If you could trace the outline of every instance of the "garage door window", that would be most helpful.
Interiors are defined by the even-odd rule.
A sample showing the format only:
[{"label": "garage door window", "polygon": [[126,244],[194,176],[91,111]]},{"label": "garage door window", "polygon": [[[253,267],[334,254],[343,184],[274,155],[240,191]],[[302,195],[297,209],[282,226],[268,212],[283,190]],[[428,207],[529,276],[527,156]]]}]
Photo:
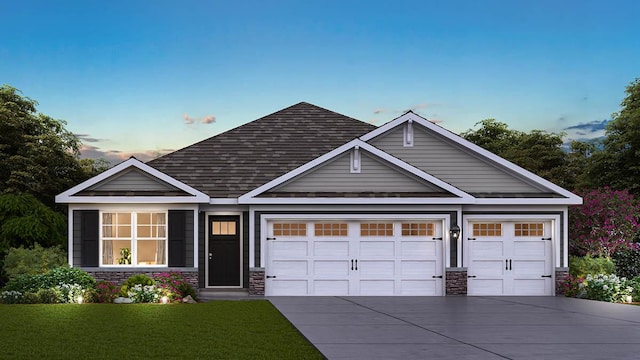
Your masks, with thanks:
[{"label": "garage door window", "polygon": [[393,236],[393,223],[360,223],[360,230],[361,236]]},{"label": "garage door window", "polygon": [[434,223],[402,223],[402,236],[434,236]]},{"label": "garage door window", "polygon": [[303,223],[274,223],[273,226],[273,232],[274,236],[306,236],[307,232],[307,224]]},{"label": "garage door window", "polygon": [[314,232],[315,236],[348,236],[348,225],[345,223],[318,223],[314,224],[315,230]]},{"label": "garage door window", "polygon": [[502,236],[502,224],[498,223],[474,223],[473,226],[473,236],[487,236],[498,237]]},{"label": "garage door window", "polygon": [[540,236],[544,235],[544,223],[515,223],[515,236],[519,237]]}]

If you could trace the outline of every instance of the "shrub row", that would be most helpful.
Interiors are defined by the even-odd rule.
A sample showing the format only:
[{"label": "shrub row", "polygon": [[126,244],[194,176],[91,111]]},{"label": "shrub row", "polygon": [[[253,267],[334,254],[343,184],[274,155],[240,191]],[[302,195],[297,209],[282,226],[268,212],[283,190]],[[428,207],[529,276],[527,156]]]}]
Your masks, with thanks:
[{"label": "shrub row", "polygon": [[58,303],[67,303],[90,302],[111,303],[118,295],[130,298],[134,302],[138,303],[151,302],[159,302],[164,296],[168,301],[175,302],[180,301],[188,295],[195,299],[197,293],[179,272],[169,272],[156,275],[153,279],[143,274],[134,275],[129,278],[119,288],[115,283],[106,281],[97,281],[86,272],[76,268],[66,267],[59,267],[42,274],[26,274],[20,275],[10,280],[0,293],[0,302],[7,304]]}]

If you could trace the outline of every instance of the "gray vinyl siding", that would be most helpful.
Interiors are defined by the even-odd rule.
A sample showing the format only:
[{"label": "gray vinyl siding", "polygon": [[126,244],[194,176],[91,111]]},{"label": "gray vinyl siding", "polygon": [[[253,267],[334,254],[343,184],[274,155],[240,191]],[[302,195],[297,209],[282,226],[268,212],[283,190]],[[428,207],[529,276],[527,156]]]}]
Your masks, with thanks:
[{"label": "gray vinyl siding", "polygon": [[80,216],[81,212],[74,209],[73,214],[73,229],[72,227],[73,235],[73,267],[81,267],[82,262],[81,251],[81,220]]},{"label": "gray vinyl siding", "polygon": [[186,267],[194,267],[194,258],[193,254],[194,248],[194,218],[193,211],[187,211],[185,220],[186,222],[185,230],[185,234],[186,242],[185,240],[186,263]]},{"label": "gray vinyl siding", "polygon": [[473,193],[539,193],[548,192],[548,190],[537,188],[514,175],[490,163],[475,157],[458,146],[433,134],[429,134],[419,126],[414,126],[414,147],[403,147],[403,126],[399,126],[389,132],[369,141],[374,146],[466,192]]},{"label": "gray vinyl siding", "polygon": [[392,164],[386,164],[374,158],[361,149],[361,173],[351,173],[350,169],[351,163],[351,151],[339,156],[334,160],[295,179],[273,190],[280,192],[443,192],[443,190],[433,185],[419,180],[413,174],[403,173],[401,169],[394,169]]},{"label": "gray vinyl siding", "polygon": [[175,191],[176,188],[150,176],[144,174],[140,171],[136,169],[131,169],[121,174],[105,180],[87,189],[89,190],[96,191]]}]

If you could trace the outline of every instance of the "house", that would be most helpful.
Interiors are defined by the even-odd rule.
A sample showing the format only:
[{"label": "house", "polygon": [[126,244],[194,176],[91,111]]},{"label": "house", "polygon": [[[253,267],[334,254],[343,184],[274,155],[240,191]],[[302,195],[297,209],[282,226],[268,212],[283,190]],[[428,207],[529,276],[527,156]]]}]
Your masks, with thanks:
[{"label": "house", "polygon": [[56,202],[68,204],[69,244],[69,263],[100,278],[119,281],[135,273],[153,273],[178,269],[199,289],[245,289],[249,294],[284,295],[529,295],[555,295],[555,282],[563,279],[568,271],[568,206],[582,203],[580,197],[471,143],[410,111],[379,127],[304,102],[292,106],[146,163],[132,158],[56,196]]}]

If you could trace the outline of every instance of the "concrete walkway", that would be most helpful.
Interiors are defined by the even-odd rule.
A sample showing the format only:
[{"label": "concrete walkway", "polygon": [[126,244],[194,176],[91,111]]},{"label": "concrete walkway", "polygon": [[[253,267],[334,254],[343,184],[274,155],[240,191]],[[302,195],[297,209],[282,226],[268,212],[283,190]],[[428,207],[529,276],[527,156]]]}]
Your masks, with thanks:
[{"label": "concrete walkway", "polygon": [[269,301],[291,321],[307,339],[311,342],[329,359],[534,359],[640,359],[640,306],[615,304],[561,297],[268,297]]}]

